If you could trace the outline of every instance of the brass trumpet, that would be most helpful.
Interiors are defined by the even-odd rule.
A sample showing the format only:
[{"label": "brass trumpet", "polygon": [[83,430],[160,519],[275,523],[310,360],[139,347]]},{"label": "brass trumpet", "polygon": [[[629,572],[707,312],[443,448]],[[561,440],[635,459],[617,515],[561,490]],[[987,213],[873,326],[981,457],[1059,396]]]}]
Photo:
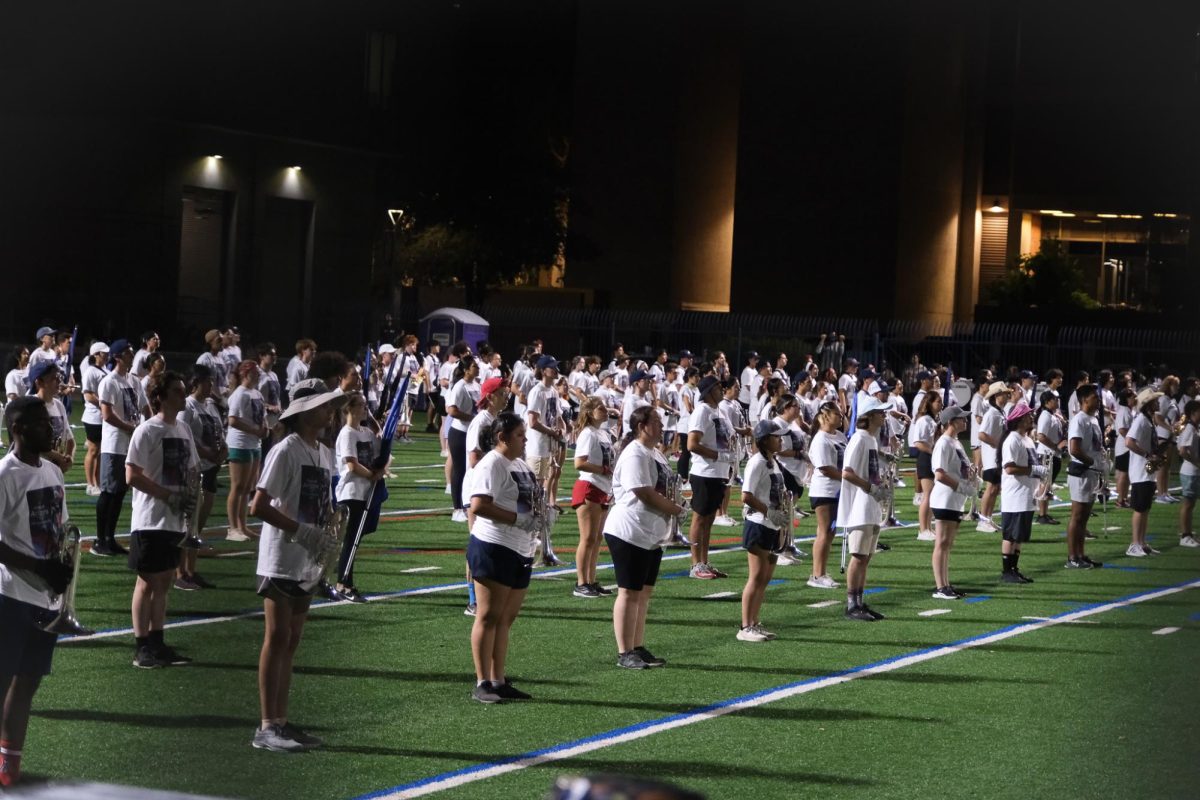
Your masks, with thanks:
[{"label": "brass trumpet", "polygon": [[83,626],[78,620],[74,606],[74,601],[79,574],[82,549],[80,544],[81,532],[76,525],[66,525],[64,529],[57,557],[65,564],[70,564],[72,568],[72,579],[61,598],[59,613],[49,622],[42,626],[43,631],[56,634],[82,636],[91,635],[94,631]]}]

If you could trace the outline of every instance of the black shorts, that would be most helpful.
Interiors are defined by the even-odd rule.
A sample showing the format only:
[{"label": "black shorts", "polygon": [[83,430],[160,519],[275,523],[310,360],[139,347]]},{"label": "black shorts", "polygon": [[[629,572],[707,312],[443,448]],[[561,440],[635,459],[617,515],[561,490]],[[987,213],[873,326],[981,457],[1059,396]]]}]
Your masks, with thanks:
[{"label": "black shorts", "polygon": [[810,507],[814,510],[822,506],[832,506],[832,511],[835,516],[837,515],[839,497],[818,497],[810,495]]},{"label": "black shorts", "polygon": [[85,437],[87,441],[100,446],[102,439],[102,424],[85,423],[83,425],[85,432]]},{"label": "black shorts", "polygon": [[647,586],[654,586],[658,576],[663,552],[662,548],[644,549],[605,532],[604,537],[612,559],[618,587],[631,591],[640,591]]},{"label": "black shorts", "polygon": [[264,598],[269,597],[273,589],[288,600],[303,600],[313,596],[316,586],[311,589],[307,589],[298,581],[290,579],[268,577],[259,575],[256,587],[256,593]]},{"label": "black shorts", "polygon": [[1154,481],[1144,481],[1142,482],[1132,483],[1130,488],[1129,499],[1130,508],[1135,512],[1144,513],[1150,511],[1156,492],[1156,485]]},{"label": "black shorts", "polygon": [[439,392],[429,396],[436,414],[440,416],[445,416],[445,397]]},{"label": "black shorts", "polygon": [[769,552],[776,551],[780,548],[781,533],[766,526],[746,519],[743,523],[743,538],[742,545],[744,549],[749,550],[756,547]]},{"label": "black shorts", "polygon": [[219,470],[219,465],[215,465],[209,469],[201,472],[201,485],[204,491],[214,495],[218,490],[217,477]]},{"label": "black shorts", "polygon": [[916,458],[920,452],[917,448],[910,446],[908,449],[908,456],[911,458]]},{"label": "black shorts", "polygon": [[0,675],[43,676],[49,674],[57,635],[43,631],[40,627],[50,622],[58,615],[58,611],[45,609],[0,594],[0,639],[3,643],[0,653]]},{"label": "black shorts", "polygon": [[466,558],[473,580],[487,579],[516,590],[526,589],[530,584],[533,560],[531,556],[523,556],[505,546],[487,542],[471,536],[467,545]]},{"label": "black shorts", "polygon": [[1001,521],[1002,538],[1007,541],[1019,543],[1028,542],[1031,536],[1034,511],[1020,512],[1001,512]]},{"label": "black shorts", "polygon": [[932,508],[931,510],[935,520],[959,523],[963,517],[963,512],[947,509]]},{"label": "black shorts", "polygon": [[916,465],[916,475],[918,479],[931,480],[936,479],[932,467],[932,454],[918,450]]},{"label": "black shorts", "polygon": [[153,574],[173,570],[179,565],[181,552],[180,547],[184,534],[170,531],[156,530],[132,531],[127,564],[129,568],[140,574]]},{"label": "black shorts", "polygon": [[1128,451],[1115,457],[1114,463],[1115,471],[1128,473],[1130,456]]},{"label": "black shorts", "polygon": [[692,490],[691,506],[693,513],[703,517],[715,514],[723,501],[727,481],[722,478],[717,478],[697,476],[693,473],[690,478],[690,482]]},{"label": "black shorts", "polygon": [[998,486],[1001,484],[1001,470],[998,468],[986,469],[981,473],[982,479],[987,483]]},{"label": "black shorts", "polygon": [[783,469],[782,471],[785,487],[792,492],[795,498],[798,499],[803,495],[804,488],[790,471]]}]

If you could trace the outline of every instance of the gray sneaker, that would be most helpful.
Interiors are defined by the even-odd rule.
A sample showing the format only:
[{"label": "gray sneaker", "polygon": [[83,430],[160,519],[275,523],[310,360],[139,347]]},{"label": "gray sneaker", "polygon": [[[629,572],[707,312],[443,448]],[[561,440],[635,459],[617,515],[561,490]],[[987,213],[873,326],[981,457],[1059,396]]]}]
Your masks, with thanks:
[{"label": "gray sneaker", "polygon": [[500,703],[503,698],[494,689],[490,683],[486,682],[481,685],[476,685],[473,689],[471,696],[475,701],[486,704],[493,704]]},{"label": "gray sneaker", "polygon": [[617,661],[617,665],[622,668],[629,669],[648,669],[651,665],[646,662],[636,650],[631,651],[620,654]]},{"label": "gray sneaker", "polygon": [[283,727],[278,725],[271,725],[264,729],[260,728],[256,731],[252,741],[252,747],[259,749],[265,749],[276,752],[298,752],[304,750],[305,746],[300,742],[288,736],[285,732]]},{"label": "gray sneaker", "polygon": [[293,740],[301,744],[304,749],[314,749],[323,746],[324,742],[321,738],[308,734],[301,729],[290,723],[285,723],[282,727],[283,734]]}]

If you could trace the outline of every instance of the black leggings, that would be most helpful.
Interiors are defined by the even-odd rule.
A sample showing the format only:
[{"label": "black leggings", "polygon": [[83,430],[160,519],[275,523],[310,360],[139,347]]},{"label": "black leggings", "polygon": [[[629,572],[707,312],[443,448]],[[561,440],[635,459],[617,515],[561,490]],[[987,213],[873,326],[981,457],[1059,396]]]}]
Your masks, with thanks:
[{"label": "black leggings", "polygon": [[103,543],[111,543],[115,541],[115,533],[127,489],[118,493],[102,492],[97,499],[96,510],[97,529],[96,534],[96,541]]},{"label": "black leggings", "polygon": [[466,433],[451,427],[448,433],[448,441],[452,465],[451,470],[451,488],[453,505],[456,510],[464,508],[462,489],[467,469],[466,456]]},{"label": "black leggings", "polygon": [[688,437],[687,433],[682,433],[680,443],[680,453],[677,464],[677,471],[680,477],[687,481],[690,471],[690,452],[688,448]]},{"label": "black leggings", "polygon": [[345,586],[353,586],[353,566],[350,562],[350,556],[359,527],[366,510],[366,502],[361,500],[348,500],[341,502],[348,512],[348,522],[346,535],[343,541],[338,563],[338,582]]},{"label": "black leggings", "polygon": [[1057,455],[1053,456],[1052,481],[1056,483],[1060,473],[1062,463],[1062,458]]}]

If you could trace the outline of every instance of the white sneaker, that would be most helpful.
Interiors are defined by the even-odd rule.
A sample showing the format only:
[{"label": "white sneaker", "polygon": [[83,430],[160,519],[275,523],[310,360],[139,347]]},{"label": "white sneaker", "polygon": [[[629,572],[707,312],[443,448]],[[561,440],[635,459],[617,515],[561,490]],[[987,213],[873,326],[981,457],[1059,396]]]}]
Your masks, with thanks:
[{"label": "white sneaker", "polygon": [[228,529],[226,536],[226,541],[237,542],[245,542],[250,541],[250,537],[235,529]]},{"label": "white sneaker", "polygon": [[839,584],[827,575],[822,575],[817,577],[810,577],[807,582],[808,586],[813,588],[828,589],[838,588]]},{"label": "white sneaker", "polygon": [[928,542],[935,541],[936,537],[934,532],[930,530],[923,530],[918,533],[916,537],[918,541]]},{"label": "white sneaker", "polygon": [[1130,544],[1126,551],[1126,555],[1132,557],[1145,557],[1147,554],[1140,544]]},{"label": "white sneaker", "polygon": [[976,532],[995,533],[999,530],[994,523],[989,519],[984,518],[980,521],[976,527]]},{"label": "white sneaker", "polygon": [[923,492],[915,492],[912,501],[912,505],[918,507],[921,505],[923,498]]},{"label": "white sneaker", "polygon": [[1200,547],[1200,542],[1193,535],[1184,535],[1180,537],[1180,546],[1192,548]]},{"label": "white sneaker", "polygon": [[718,515],[714,520],[714,525],[725,527],[733,527],[737,525],[737,523],[734,519],[727,515]]},{"label": "white sneaker", "polygon": [[895,488],[906,488],[906,483],[901,478],[897,478],[894,483]]},{"label": "white sneaker", "polygon": [[762,642],[766,641],[770,638],[756,626],[751,625],[741,628],[737,633],[736,638],[741,641],[752,642]]},{"label": "white sneaker", "polygon": [[761,624],[756,624],[758,625],[753,626],[759,633],[765,636],[768,640],[772,640],[777,638],[776,634],[765,629]]},{"label": "white sneaker", "polygon": [[450,483],[446,483],[444,491],[444,494],[448,495],[452,495],[452,491]]},{"label": "white sneaker", "polygon": [[442,449],[440,452],[440,456],[444,458],[446,458],[450,456],[450,452],[446,449]]},{"label": "white sneaker", "polygon": [[1160,504],[1168,504],[1174,501],[1168,495],[1157,495],[1154,499],[1153,503]]},{"label": "white sneaker", "polygon": [[88,485],[86,488],[86,494],[89,496],[99,496],[101,493],[101,489],[97,486]]},{"label": "white sneaker", "polygon": [[796,564],[797,560],[788,553],[781,553],[777,555],[777,565],[782,566],[790,566]]},{"label": "white sneaker", "polygon": [[452,513],[451,520],[453,522],[465,523],[469,520],[465,511],[461,509],[457,509]]}]

